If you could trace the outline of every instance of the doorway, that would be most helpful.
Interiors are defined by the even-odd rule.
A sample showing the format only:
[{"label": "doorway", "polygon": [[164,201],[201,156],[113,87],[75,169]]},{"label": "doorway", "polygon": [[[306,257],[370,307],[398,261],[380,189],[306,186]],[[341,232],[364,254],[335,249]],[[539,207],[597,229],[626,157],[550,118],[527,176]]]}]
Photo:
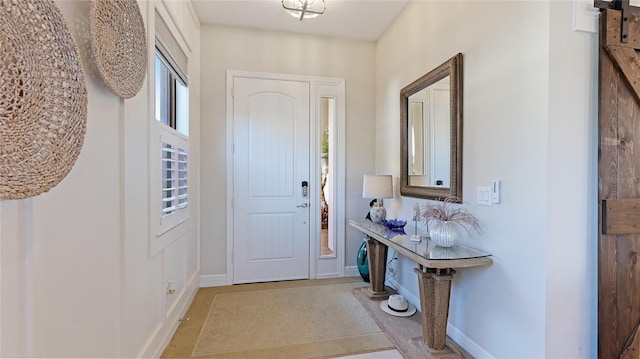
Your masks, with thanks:
[{"label": "doorway", "polygon": [[[335,277],[344,275],[344,79],[259,73],[227,70],[227,284],[273,281],[293,279]],[[328,150],[324,158],[323,148]],[[330,251],[322,251],[323,245]]]},{"label": "doorway", "polygon": [[245,283],[309,278],[309,264],[310,226],[309,222],[310,124],[309,82],[236,77],[233,82],[234,172],[233,196],[234,200],[234,283]]}]

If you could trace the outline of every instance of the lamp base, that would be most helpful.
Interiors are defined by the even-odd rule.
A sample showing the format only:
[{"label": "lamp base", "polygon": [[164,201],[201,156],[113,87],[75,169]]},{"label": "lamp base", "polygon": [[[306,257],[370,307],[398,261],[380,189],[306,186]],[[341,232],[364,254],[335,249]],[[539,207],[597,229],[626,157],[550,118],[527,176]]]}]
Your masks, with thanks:
[{"label": "lamp base", "polygon": [[386,209],[382,206],[372,206],[370,210],[370,215],[371,221],[375,223],[379,223],[386,218]]}]

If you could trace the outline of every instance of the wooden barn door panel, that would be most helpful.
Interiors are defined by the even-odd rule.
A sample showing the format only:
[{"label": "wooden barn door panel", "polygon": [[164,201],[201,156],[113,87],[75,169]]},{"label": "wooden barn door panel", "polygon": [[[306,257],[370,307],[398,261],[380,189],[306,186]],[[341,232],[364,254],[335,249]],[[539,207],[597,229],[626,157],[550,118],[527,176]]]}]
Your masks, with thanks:
[{"label": "wooden barn door panel", "polygon": [[640,65],[640,58],[633,46],[640,46],[638,19],[635,15],[630,15],[629,42],[621,43],[621,12],[614,10],[605,10],[601,15],[599,61],[599,200],[599,284],[599,358],[638,358],[638,345],[637,328],[640,321],[640,269],[637,265],[640,246],[640,160]]}]

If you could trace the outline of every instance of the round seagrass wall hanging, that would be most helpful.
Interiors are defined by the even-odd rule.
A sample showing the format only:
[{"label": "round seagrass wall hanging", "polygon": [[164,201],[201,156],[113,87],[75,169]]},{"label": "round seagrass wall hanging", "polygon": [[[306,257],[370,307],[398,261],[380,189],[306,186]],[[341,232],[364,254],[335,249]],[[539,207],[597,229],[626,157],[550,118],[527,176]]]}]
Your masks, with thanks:
[{"label": "round seagrass wall hanging", "polygon": [[92,0],[89,23],[91,34],[91,50],[98,70],[105,84],[117,95],[123,98],[130,98],[136,95],[142,87],[145,78],[147,66],[147,47],[144,23],[136,0]]},{"label": "round seagrass wall hanging", "polygon": [[82,147],[86,130],[87,108],[87,95],[85,81],[77,49],[66,24],[57,6],[51,0],[0,0],[0,94],[0,200],[24,199],[46,192],[58,184],[69,172],[76,161]]}]

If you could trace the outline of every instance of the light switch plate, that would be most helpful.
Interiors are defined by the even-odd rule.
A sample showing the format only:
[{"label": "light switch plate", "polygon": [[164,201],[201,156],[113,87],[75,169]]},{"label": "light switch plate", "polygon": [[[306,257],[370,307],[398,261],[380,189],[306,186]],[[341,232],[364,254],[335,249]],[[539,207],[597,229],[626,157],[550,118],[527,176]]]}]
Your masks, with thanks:
[{"label": "light switch plate", "polygon": [[491,187],[487,186],[478,186],[477,189],[477,204],[482,205],[490,206],[492,205],[491,194]]}]

